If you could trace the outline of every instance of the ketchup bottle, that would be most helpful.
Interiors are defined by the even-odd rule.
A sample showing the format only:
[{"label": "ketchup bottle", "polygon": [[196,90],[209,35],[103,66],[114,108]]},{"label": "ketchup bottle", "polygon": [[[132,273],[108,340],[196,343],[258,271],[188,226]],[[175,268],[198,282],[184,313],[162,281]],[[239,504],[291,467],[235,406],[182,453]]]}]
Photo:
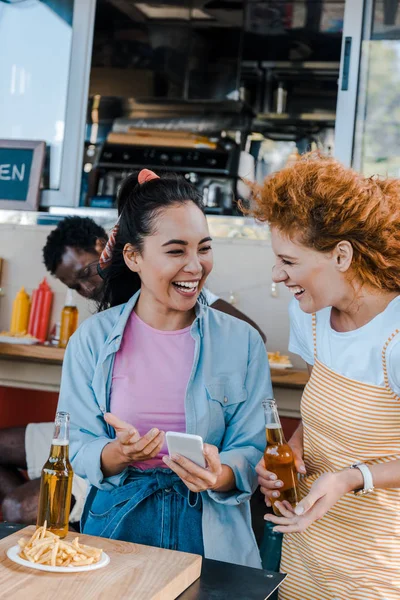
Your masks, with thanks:
[{"label": "ketchup bottle", "polygon": [[28,329],[28,333],[43,343],[47,338],[48,329],[50,318],[53,297],[53,293],[46,280],[45,277],[37,289],[32,292],[32,302]]}]

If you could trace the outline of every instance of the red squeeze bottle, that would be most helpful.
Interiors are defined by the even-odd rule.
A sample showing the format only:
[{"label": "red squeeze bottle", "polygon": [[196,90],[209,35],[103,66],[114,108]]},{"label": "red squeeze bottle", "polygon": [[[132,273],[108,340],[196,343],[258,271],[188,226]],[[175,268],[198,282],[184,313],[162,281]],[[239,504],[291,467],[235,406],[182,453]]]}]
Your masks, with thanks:
[{"label": "red squeeze bottle", "polygon": [[48,329],[51,311],[53,297],[53,293],[46,280],[45,277],[37,289],[33,291],[31,309],[28,329],[28,333],[43,343],[47,338]]}]

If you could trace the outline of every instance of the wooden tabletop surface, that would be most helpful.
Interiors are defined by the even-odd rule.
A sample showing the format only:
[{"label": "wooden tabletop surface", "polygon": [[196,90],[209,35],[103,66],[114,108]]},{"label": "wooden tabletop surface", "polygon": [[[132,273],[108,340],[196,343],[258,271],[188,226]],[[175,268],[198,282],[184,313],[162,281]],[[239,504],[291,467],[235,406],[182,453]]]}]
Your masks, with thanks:
[{"label": "wooden tabletop surface", "polygon": [[309,378],[308,370],[297,370],[292,368],[286,369],[275,369],[271,368],[271,376],[272,382],[275,387],[279,387],[297,389],[303,389],[307,383]]},{"label": "wooden tabletop surface", "polygon": [[[202,561],[202,557],[197,555],[79,534],[79,541],[102,549],[110,556],[110,563],[103,568],[91,572],[73,573],[51,573],[32,569],[16,564],[7,557],[6,552],[9,548],[16,545],[21,537],[31,537],[36,527],[30,526],[5,538],[0,541],[0,599],[25,600],[31,598],[47,600],[105,600],[114,599],[157,600],[174,600],[200,576]],[[66,539],[70,542],[77,534],[69,533]]]},{"label": "wooden tabletop surface", "polygon": [[16,359],[39,362],[42,362],[50,364],[57,364],[61,365],[64,357],[65,350],[54,346],[38,345],[35,344],[31,345],[20,344],[0,343],[0,358],[9,359]]},{"label": "wooden tabletop surface", "polygon": [[[57,347],[41,345],[24,345],[4,343],[0,343],[0,359],[14,359],[61,365],[64,357],[65,350]],[[308,380],[309,376],[307,370],[287,369],[276,369],[272,368],[271,371],[272,382],[275,387],[279,387],[295,389],[303,389]]]}]

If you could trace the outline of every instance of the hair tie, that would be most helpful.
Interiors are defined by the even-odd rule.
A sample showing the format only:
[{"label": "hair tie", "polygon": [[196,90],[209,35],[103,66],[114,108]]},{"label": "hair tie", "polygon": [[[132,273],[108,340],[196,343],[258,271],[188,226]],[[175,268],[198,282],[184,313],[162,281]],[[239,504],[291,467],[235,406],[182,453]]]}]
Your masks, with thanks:
[{"label": "hair tie", "polygon": [[111,260],[116,241],[116,236],[119,229],[119,224],[120,216],[117,222],[111,231],[107,242],[100,256],[99,261],[99,266],[101,270],[105,269],[107,267],[107,263]]},{"label": "hair tie", "polygon": [[154,179],[158,179],[160,178],[157,174],[152,171],[148,169],[143,169],[139,172],[138,177],[138,182],[141,186],[144,182],[145,183]]},{"label": "hair tie", "polygon": [[[111,261],[114,247],[116,242],[116,236],[119,229],[119,223],[121,216],[120,215],[115,225],[109,234],[109,238],[107,242],[105,247],[102,252],[99,259],[99,268],[102,270],[106,268],[108,263]],[[143,184],[154,179],[158,179],[160,178],[157,174],[152,171],[148,169],[142,169],[138,175],[138,181],[139,185]]]}]

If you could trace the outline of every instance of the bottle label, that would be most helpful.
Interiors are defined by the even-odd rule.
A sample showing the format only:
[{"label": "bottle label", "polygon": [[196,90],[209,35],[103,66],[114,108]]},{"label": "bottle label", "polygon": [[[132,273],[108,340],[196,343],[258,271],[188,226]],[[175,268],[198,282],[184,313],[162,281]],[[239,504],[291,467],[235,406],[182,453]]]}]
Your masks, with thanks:
[{"label": "bottle label", "polygon": [[65,446],[69,445],[69,440],[52,439],[52,445]]}]

